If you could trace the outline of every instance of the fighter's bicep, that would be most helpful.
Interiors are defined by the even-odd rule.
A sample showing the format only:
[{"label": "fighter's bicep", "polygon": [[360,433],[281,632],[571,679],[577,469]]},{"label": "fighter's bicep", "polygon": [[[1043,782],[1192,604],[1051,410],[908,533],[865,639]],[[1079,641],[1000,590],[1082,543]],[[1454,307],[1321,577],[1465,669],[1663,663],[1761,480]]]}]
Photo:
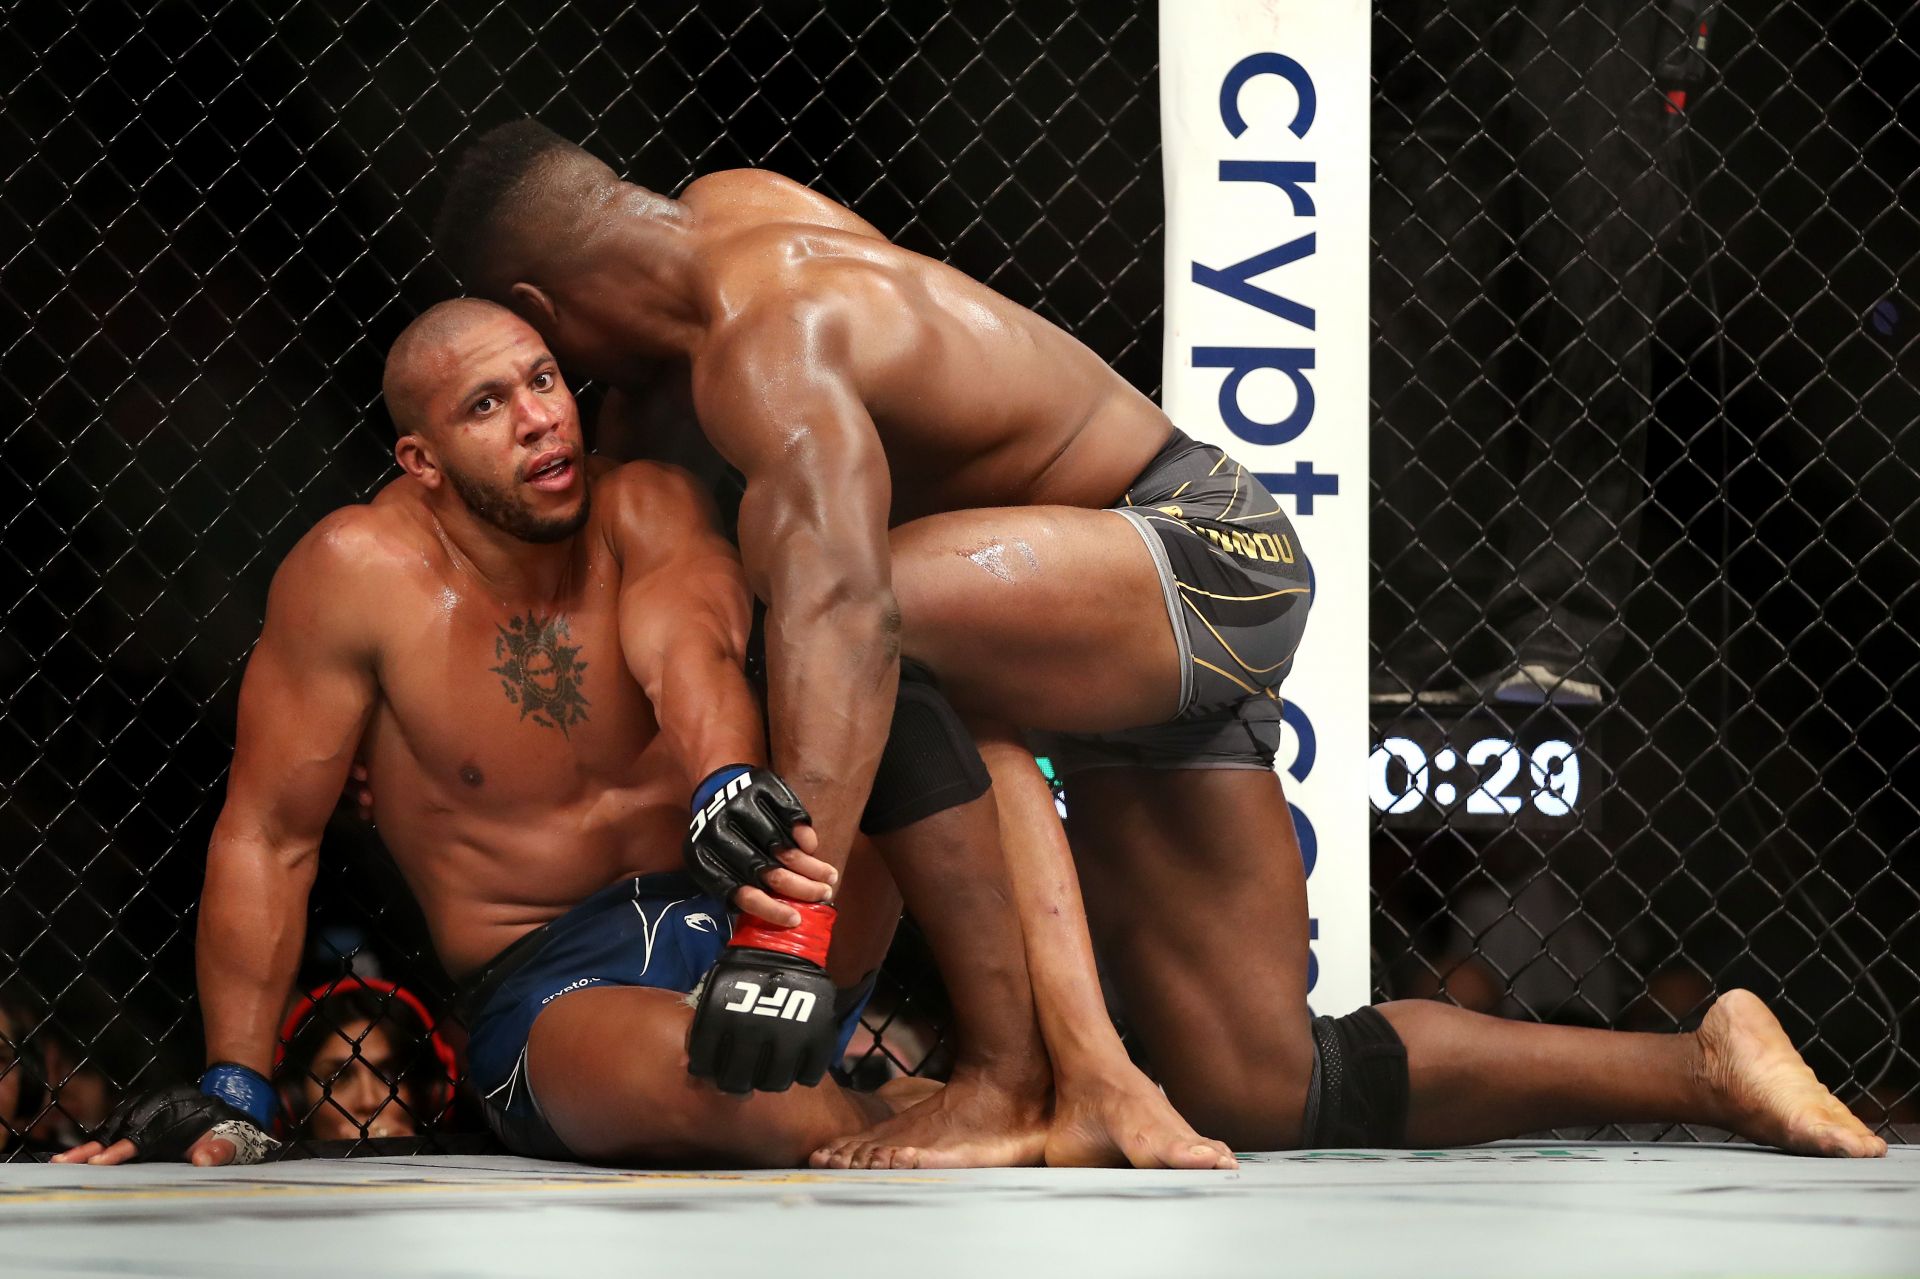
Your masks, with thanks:
[{"label": "fighter's bicep", "polygon": [[332,812],[375,704],[378,690],[369,641],[354,618],[364,615],[352,593],[296,559],[299,549],[276,577],[265,625],[247,664],[240,691],[234,760],[223,823],[241,825],[272,841],[296,840],[317,834]]},{"label": "fighter's bicep", "polygon": [[687,471],[653,462],[626,465],[608,476],[599,493],[611,505],[615,552],[620,564],[619,623],[623,650],[631,673],[650,691],[660,665],[683,639],[717,646],[736,656],[744,652],[750,620],[750,597],[737,553],[721,532],[713,503]]},{"label": "fighter's bicep", "polygon": [[712,443],[746,478],[739,516],[740,550],[753,588],[765,598],[774,578],[805,560],[811,575],[823,567],[836,576],[886,580],[885,533],[891,501],[891,475],[876,426],[855,383],[845,327],[820,308],[796,307],[792,318],[738,329],[695,379],[696,408]]},{"label": "fighter's bicep", "polygon": [[875,571],[884,577],[891,492],[890,472],[875,431],[862,409],[857,413],[797,411],[784,431],[783,448],[743,469],[747,481],[739,512],[740,551],[754,589],[765,592],[769,576],[781,562],[797,557],[823,561],[836,571]]},{"label": "fighter's bicep", "polygon": [[623,651],[630,673],[649,695],[657,698],[662,677],[681,654],[696,651],[714,655],[736,666],[743,665],[751,619],[750,598],[738,558],[723,544],[724,551],[713,548],[663,564],[623,583],[620,596],[620,631]]}]

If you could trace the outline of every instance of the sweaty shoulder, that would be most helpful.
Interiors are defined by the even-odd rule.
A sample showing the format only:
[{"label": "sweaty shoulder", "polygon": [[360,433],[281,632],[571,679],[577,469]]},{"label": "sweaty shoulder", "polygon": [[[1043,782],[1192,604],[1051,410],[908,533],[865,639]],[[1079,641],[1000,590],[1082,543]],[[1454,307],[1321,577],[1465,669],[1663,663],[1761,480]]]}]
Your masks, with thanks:
[{"label": "sweaty shoulder", "polygon": [[340,508],[320,520],[290,551],[275,578],[276,591],[284,584],[296,584],[343,592],[391,592],[400,581],[429,572],[439,548],[414,515],[409,502],[382,494],[371,503]]},{"label": "sweaty shoulder", "polygon": [[683,190],[679,198],[705,220],[717,224],[740,223],[742,228],[755,223],[801,223],[882,240],[886,238],[877,228],[841,204],[801,184],[765,169],[738,169],[715,172],[697,179]]},{"label": "sweaty shoulder", "polygon": [[680,467],[652,461],[633,461],[606,469],[597,479],[593,499],[595,516],[617,554],[638,544],[654,546],[676,534],[708,532],[714,528],[713,504],[708,494],[691,473]]},{"label": "sweaty shoulder", "polygon": [[433,550],[416,530],[410,530],[403,502],[344,507],[323,518],[296,544],[279,566],[269,592],[261,643],[302,663],[336,659],[375,660],[400,613],[400,602],[418,591],[406,589],[429,580]]}]

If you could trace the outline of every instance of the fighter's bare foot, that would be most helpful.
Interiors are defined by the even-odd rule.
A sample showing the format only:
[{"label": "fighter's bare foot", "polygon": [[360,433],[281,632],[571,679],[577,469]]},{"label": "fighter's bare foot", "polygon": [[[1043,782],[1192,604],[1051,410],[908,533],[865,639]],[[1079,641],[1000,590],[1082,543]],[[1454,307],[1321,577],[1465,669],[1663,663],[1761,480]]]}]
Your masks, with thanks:
[{"label": "fighter's bare foot", "polygon": [[1839,1157],[1877,1157],[1886,1154],[1886,1142],[1869,1131],[1817,1078],[1798,1053],[1776,1018],[1758,997],[1743,989],[1725,992],[1708,1011],[1696,1036],[1701,1053],[1702,1078],[1715,1100],[1723,1125],[1751,1140],[1795,1153]]},{"label": "fighter's bare foot", "polygon": [[1228,1146],[1201,1136],[1184,1121],[1159,1088],[1129,1064],[1118,1071],[1072,1085],[1062,1082],[1057,1091],[1054,1116],[1047,1137],[1045,1155],[1048,1166],[1128,1166],[1154,1168],[1230,1170],[1239,1166]]},{"label": "fighter's bare foot", "polygon": [[869,1169],[948,1168],[1034,1165],[1041,1162],[1047,1131],[1043,1089],[1007,1088],[981,1076],[957,1071],[947,1086],[867,1130],[836,1141],[812,1153],[812,1167]]}]

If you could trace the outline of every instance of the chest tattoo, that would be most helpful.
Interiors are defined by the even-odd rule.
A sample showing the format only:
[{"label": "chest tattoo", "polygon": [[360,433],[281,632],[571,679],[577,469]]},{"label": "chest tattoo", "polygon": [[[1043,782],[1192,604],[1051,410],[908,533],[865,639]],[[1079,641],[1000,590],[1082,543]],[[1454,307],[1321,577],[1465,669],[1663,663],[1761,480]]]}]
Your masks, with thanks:
[{"label": "chest tattoo", "polygon": [[537,724],[558,729],[566,736],[571,725],[587,720],[588,699],[581,693],[580,682],[588,664],[579,657],[581,646],[567,642],[572,638],[565,617],[544,618],[515,616],[508,624],[498,627],[494,654],[502,663],[489,669],[500,677],[507,701],[519,707],[522,719],[530,718]]}]

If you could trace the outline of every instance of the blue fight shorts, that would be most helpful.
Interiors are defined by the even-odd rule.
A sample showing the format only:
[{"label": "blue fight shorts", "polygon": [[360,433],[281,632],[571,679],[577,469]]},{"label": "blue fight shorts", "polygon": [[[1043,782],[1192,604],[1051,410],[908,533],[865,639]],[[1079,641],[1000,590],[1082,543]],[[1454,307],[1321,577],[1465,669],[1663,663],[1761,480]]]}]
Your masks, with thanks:
[{"label": "blue fight shorts", "polygon": [[[732,918],[726,906],[699,891],[689,876],[675,871],[623,880],[599,891],[558,918],[517,940],[482,968],[465,984],[460,1003],[470,1028],[469,1072],[491,1130],[514,1153],[550,1159],[575,1159],[547,1121],[527,1079],[527,1047],[532,1027],[544,1008],[565,994],[598,985],[639,986],[689,993],[722,952],[732,934]],[[870,979],[835,999],[841,1027],[836,1059],[844,1054],[873,985]]]}]

